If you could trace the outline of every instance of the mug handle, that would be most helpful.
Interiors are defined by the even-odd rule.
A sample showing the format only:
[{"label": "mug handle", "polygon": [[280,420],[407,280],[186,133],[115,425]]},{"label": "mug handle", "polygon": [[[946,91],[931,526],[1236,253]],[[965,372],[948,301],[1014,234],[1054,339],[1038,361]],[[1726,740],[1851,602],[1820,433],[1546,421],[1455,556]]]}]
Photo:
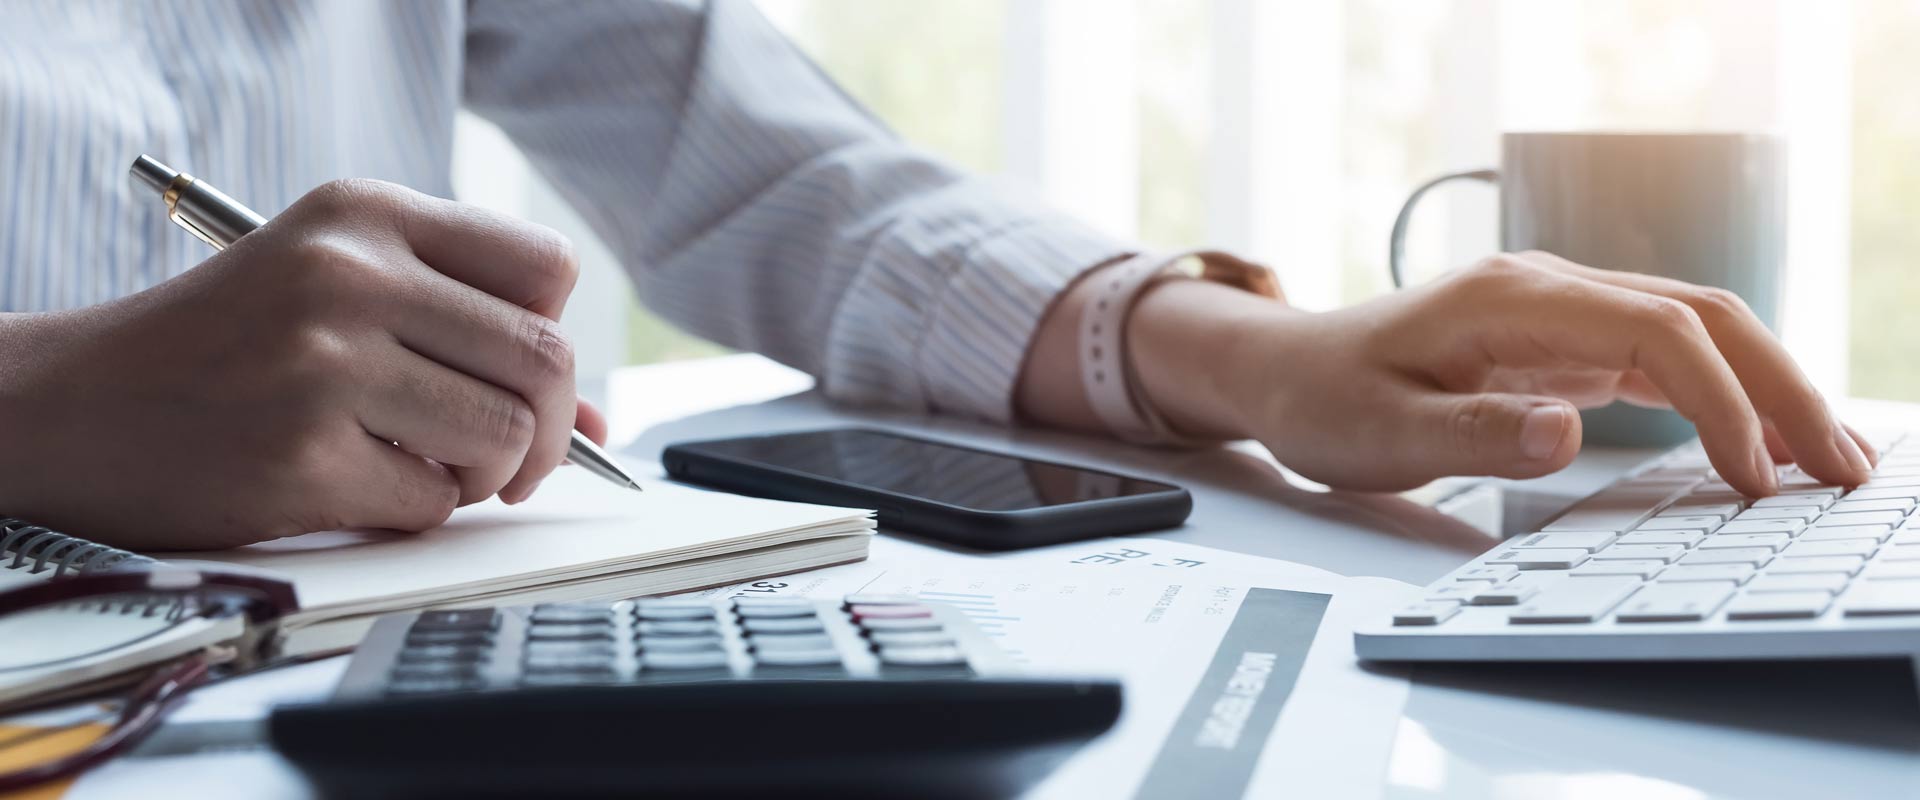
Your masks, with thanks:
[{"label": "mug handle", "polygon": [[1446,174],[1434,179],[1418,187],[1404,203],[1396,219],[1390,235],[1389,267],[1394,289],[1405,288],[1404,267],[1404,237],[1414,206],[1426,192],[1442,183],[1456,179],[1471,179],[1494,183],[1498,183],[1499,175],[1495,169],[1479,169]]}]

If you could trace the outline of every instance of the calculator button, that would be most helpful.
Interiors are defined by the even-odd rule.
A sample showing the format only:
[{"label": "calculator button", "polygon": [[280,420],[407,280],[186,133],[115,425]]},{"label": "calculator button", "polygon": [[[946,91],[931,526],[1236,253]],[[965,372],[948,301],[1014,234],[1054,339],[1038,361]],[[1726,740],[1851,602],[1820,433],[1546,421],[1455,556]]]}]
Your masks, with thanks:
[{"label": "calculator button", "polygon": [[523,676],[519,682],[522,687],[547,687],[593,685],[618,681],[621,677],[611,669],[604,669],[589,671],[566,671],[530,673]]},{"label": "calculator button", "polygon": [[806,650],[777,650],[763,651],[756,654],[756,660],[759,665],[770,666],[815,666],[840,665],[842,661],[838,652],[829,648]]},{"label": "calculator button", "polygon": [[956,647],[882,647],[879,652],[879,659],[883,664],[893,666],[942,666],[964,664],[966,659],[963,653]]},{"label": "calculator button", "polygon": [[750,618],[743,621],[742,625],[747,634],[779,634],[812,633],[824,631],[824,625],[818,617],[811,616],[798,618]]},{"label": "calculator button", "polygon": [[529,641],[578,641],[609,640],[613,637],[611,625],[592,625],[570,624],[568,625],[534,625],[529,627],[526,634]]},{"label": "calculator button", "polygon": [[498,626],[498,614],[492,609],[459,609],[422,612],[411,625],[411,631],[491,631]]},{"label": "calculator button", "polygon": [[956,644],[954,637],[944,631],[924,631],[890,632],[872,632],[869,638],[875,645],[883,647],[899,647],[952,646]]},{"label": "calculator button", "polygon": [[639,635],[648,637],[657,636],[703,636],[719,634],[719,624],[711,620],[661,620],[657,621],[641,621],[635,629]]},{"label": "calculator button", "polygon": [[606,670],[611,668],[612,658],[611,651],[604,654],[578,654],[528,655],[524,661],[524,669],[529,672],[580,671]]},{"label": "calculator button", "polygon": [[943,623],[930,617],[921,617],[917,618],[868,618],[860,621],[861,627],[868,632],[887,631],[939,631],[944,629]]},{"label": "calculator button", "polygon": [[531,621],[537,624],[612,623],[612,612],[609,607],[602,605],[550,604],[535,607],[530,614]]},{"label": "calculator button", "polygon": [[845,596],[844,601],[845,606],[866,605],[916,605],[920,603],[920,599],[912,595],[900,594],[865,593],[856,593]]},{"label": "calculator button", "polygon": [[386,686],[386,693],[390,696],[432,694],[477,690],[485,687],[485,683],[477,676],[463,676],[451,678],[420,678],[396,679]]},{"label": "calculator button", "polygon": [[447,680],[473,678],[479,678],[479,666],[471,663],[453,663],[442,662],[427,664],[398,664],[392,669],[391,676],[394,681],[423,680]]},{"label": "calculator button", "polygon": [[687,620],[710,619],[714,617],[714,608],[708,601],[687,599],[641,599],[635,603],[635,613],[642,620]]},{"label": "calculator button", "polygon": [[734,604],[735,610],[742,618],[782,618],[811,616],[815,614],[815,605],[810,601],[798,598],[737,598]]},{"label": "calculator button", "polygon": [[751,637],[748,641],[753,650],[760,652],[778,650],[793,651],[797,650],[832,649],[833,644],[830,638],[823,634],[803,634],[797,635],[787,634],[785,635],[759,635]]},{"label": "calculator button", "polygon": [[485,647],[493,642],[493,633],[489,631],[435,630],[411,630],[406,637],[406,647],[412,647],[446,645],[470,647]]},{"label": "calculator button", "polygon": [[728,657],[725,652],[717,651],[691,652],[670,652],[648,651],[641,656],[641,664],[644,669],[653,670],[680,670],[721,668],[728,665]]},{"label": "calculator button", "polygon": [[412,646],[402,649],[396,659],[403,664],[445,662],[456,663],[479,663],[488,660],[491,655],[491,650],[486,648],[466,647],[451,645],[430,645],[426,646]]},{"label": "calculator button", "polygon": [[612,658],[614,651],[610,640],[599,641],[532,641],[527,643],[524,650],[526,658],[545,657],[577,657]]},{"label": "calculator button", "polygon": [[879,619],[924,618],[932,616],[932,610],[923,605],[885,605],[877,606],[855,605],[848,610],[856,620]]},{"label": "calculator button", "polygon": [[723,646],[723,638],[718,635],[701,636],[643,637],[639,640],[639,650],[644,653],[665,652],[689,652],[720,651]]}]

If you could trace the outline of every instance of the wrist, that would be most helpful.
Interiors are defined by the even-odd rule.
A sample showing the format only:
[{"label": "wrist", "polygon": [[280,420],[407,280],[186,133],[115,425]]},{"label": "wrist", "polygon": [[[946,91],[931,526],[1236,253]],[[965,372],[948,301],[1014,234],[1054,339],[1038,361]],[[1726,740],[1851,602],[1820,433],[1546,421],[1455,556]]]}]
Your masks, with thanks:
[{"label": "wrist", "polygon": [[39,411],[39,398],[52,354],[66,334],[61,328],[61,321],[74,315],[62,312],[40,313],[0,313],[0,516],[26,513],[32,504],[31,471],[45,468],[38,444],[39,432],[49,430],[48,422]]},{"label": "wrist", "polygon": [[1193,437],[1223,439],[1251,438],[1257,432],[1253,421],[1278,382],[1268,379],[1274,370],[1286,367],[1267,346],[1276,331],[1310,316],[1275,300],[1214,282],[1187,278],[1170,278],[1146,289],[1127,320],[1127,348],[1130,364],[1147,399],[1178,433]]}]

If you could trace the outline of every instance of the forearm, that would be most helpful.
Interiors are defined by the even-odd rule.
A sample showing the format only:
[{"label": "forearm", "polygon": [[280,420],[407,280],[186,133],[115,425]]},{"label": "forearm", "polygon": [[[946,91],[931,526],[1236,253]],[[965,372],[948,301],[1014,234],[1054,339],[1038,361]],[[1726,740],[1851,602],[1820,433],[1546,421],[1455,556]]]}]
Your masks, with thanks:
[{"label": "forearm", "polygon": [[[1306,316],[1283,303],[1211,281],[1173,277],[1146,288],[1128,317],[1124,350],[1144,396],[1178,433],[1201,438],[1235,439],[1253,436],[1246,399],[1262,396],[1248,385],[1285,366],[1283,356],[1259,351],[1256,342],[1271,338],[1247,335],[1255,329],[1269,329]],[[1091,409],[1078,367],[1079,323],[1082,310],[1093,294],[1090,282],[1082,281],[1071,288],[1045,317],[1034,337],[1015,397],[1022,419],[1047,426],[1092,432],[1105,432]]]}]

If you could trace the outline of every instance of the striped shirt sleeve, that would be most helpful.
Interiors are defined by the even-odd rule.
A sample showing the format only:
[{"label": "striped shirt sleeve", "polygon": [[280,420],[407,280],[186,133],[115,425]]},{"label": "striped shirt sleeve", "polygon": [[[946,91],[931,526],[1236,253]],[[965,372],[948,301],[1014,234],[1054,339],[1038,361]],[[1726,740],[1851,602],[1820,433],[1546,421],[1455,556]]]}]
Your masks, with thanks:
[{"label": "striped shirt sleeve", "polygon": [[611,2],[474,2],[469,5],[464,93],[467,104],[502,127],[621,257],[645,304],[684,328],[730,346],[757,351],[814,374],[829,397],[848,402],[1010,421],[1014,384],[1031,336],[1054,298],[1084,269],[1127,253],[1131,246],[963,172],[902,142],[837,88],[744,0]]}]

